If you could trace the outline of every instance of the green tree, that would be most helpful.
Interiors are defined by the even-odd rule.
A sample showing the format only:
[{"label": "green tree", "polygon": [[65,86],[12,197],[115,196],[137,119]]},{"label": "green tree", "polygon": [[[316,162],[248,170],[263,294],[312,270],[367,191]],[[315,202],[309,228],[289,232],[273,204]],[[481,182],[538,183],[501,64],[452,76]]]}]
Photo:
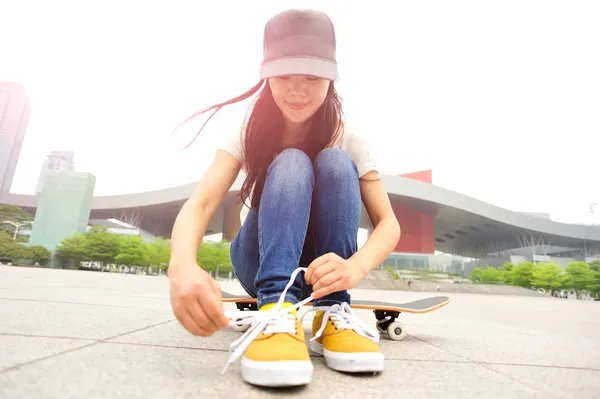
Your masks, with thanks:
[{"label": "green tree", "polygon": [[480,278],[480,282],[483,283],[490,284],[494,284],[501,283],[502,281],[502,276],[500,270],[496,268],[489,266],[486,267],[486,268],[481,271]]},{"label": "green tree", "polygon": [[500,270],[491,266],[486,266],[484,269],[480,268],[475,268],[469,276],[469,279],[474,282],[485,284],[497,284],[503,282],[502,275]]},{"label": "green tree", "polygon": [[119,252],[119,236],[108,232],[106,227],[101,226],[93,226],[86,235],[85,253],[87,260],[101,262],[104,264],[114,263],[116,257]]},{"label": "green tree", "polygon": [[567,265],[566,272],[568,277],[568,281],[569,287],[575,289],[578,299],[581,299],[581,290],[588,290],[592,288],[594,284],[594,275],[593,271],[587,263],[583,262],[571,262]]},{"label": "green tree", "polygon": [[35,260],[33,261],[41,263],[46,261],[49,260],[52,254],[46,247],[39,245],[33,245],[26,247],[29,249],[30,253],[30,259]]},{"label": "green tree", "polygon": [[507,284],[512,284],[512,270],[514,269],[514,265],[512,262],[508,261],[503,264],[499,269],[500,277],[501,280]]},{"label": "green tree", "polygon": [[64,262],[72,266],[79,266],[80,262],[85,260],[89,260],[87,253],[87,237],[85,233],[77,233],[61,240],[58,245],[55,251],[55,255]]},{"label": "green tree", "polygon": [[44,262],[50,258],[51,254],[45,247],[37,245],[35,246],[26,246],[12,239],[11,235],[5,231],[0,230],[0,257],[8,257],[14,260],[23,259],[33,260],[35,262]]},{"label": "green tree", "polygon": [[12,235],[7,232],[3,230],[0,230],[0,257],[16,258],[16,252],[23,246],[16,242],[12,239]]},{"label": "green tree", "polygon": [[553,292],[562,288],[565,284],[567,280],[567,277],[562,268],[558,264],[542,262],[538,264],[533,268],[532,275],[531,284],[536,287],[550,290]]},{"label": "green tree", "polygon": [[28,248],[18,243],[12,247],[8,255],[9,256],[15,261],[19,259],[30,259],[32,258],[32,254],[29,248]]},{"label": "green tree", "polygon": [[473,282],[475,283],[480,282],[480,277],[482,270],[481,268],[477,267],[475,267],[471,272],[468,278]]},{"label": "green tree", "polygon": [[0,230],[5,231],[10,234],[11,240],[13,236],[16,227],[10,224],[2,222],[10,222],[19,224],[23,224],[27,225],[26,221],[27,222],[33,222],[33,216],[25,211],[21,208],[16,206],[10,205],[0,205]]},{"label": "green tree", "polygon": [[230,244],[225,240],[220,240],[222,241],[211,244],[218,250],[216,260],[219,272],[229,272],[233,271],[233,267],[231,262],[230,253]]},{"label": "green tree", "polygon": [[169,263],[170,257],[170,241],[162,237],[158,237],[151,242],[146,245],[148,252],[149,258],[149,262],[150,266],[157,267],[163,269],[167,268]]},{"label": "green tree", "polygon": [[521,262],[512,268],[509,279],[511,285],[514,285],[522,287],[527,288],[531,287],[531,282],[534,265],[532,262]]},{"label": "green tree", "polygon": [[21,208],[17,206],[9,205],[0,205],[0,220],[6,220],[19,223],[20,222],[33,221],[33,216],[25,211]]},{"label": "green tree", "polygon": [[118,253],[114,258],[116,264],[124,264],[128,266],[136,265],[141,266],[147,266],[149,261],[149,254],[145,243],[142,238],[143,237],[130,235],[128,236],[118,236]]},{"label": "green tree", "polygon": [[220,257],[219,251],[220,252],[219,248],[215,247],[212,242],[208,241],[203,241],[198,251],[197,256],[197,262],[204,270],[209,271],[215,271]]},{"label": "green tree", "polygon": [[592,278],[593,282],[590,285],[588,289],[591,291],[592,295],[596,297],[597,299],[600,295],[600,261],[595,261],[589,264],[590,268],[592,271]]}]

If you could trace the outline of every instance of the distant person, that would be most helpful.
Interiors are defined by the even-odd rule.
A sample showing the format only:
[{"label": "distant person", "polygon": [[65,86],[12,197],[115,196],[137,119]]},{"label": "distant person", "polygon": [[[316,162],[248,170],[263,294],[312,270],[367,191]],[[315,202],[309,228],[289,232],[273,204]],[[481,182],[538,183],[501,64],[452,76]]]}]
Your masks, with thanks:
[{"label": "distant person", "polygon": [[[241,217],[242,226],[231,245],[231,258],[236,276],[249,295],[256,297],[260,311],[253,327],[260,326],[263,334],[243,336],[230,360],[242,354],[241,375],[246,382],[264,386],[306,385],[311,381],[313,369],[301,324],[296,312],[302,301],[314,298],[317,312],[312,327],[311,351],[322,353],[329,368],[349,372],[376,372],[384,370],[384,357],[377,345],[377,339],[368,338],[367,329],[346,306],[351,300],[348,290],[353,288],[390,255],[400,236],[400,229],[369,146],[342,118],[342,105],[334,84],[338,77],[334,26],[327,15],[318,11],[290,10],[277,14],[268,21],[264,30],[264,57],[260,69],[260,82],[248,91],[228,101],[208,107],[189,118],[209,112],[211,116],[225,105],[237,103],[257,94],[241,132],[234,132],[217,151],[212,164],[177,216],[172,235],[172,252],[169,269],[172,308],[179,322],[193,335],[208,336],[230,324],[222,308],[220,288],[214,280],[196,264],[196,253],[210,221],[242,169],[247,174],[240,193],[245,205]],[[363,202],[375,228],[365,245],[357,250],[357,238]],[[305,274],[292,278],[298,267],[307,267]]]}]

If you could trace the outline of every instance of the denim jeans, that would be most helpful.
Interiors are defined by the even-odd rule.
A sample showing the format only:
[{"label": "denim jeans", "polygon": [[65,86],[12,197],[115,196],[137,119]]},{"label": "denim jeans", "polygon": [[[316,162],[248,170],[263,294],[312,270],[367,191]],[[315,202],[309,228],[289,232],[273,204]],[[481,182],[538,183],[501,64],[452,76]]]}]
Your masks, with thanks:
[{"label": "denim jeans", "polygon": [[[313,260],[331,251],[346,260],[357,251],[357,237],[362,209],[358,173],[355,163],[343,149],[329,148],[321,151],[313,162],[305,153],[297,149],[287,149],[281,152],[269,166],[259,207],[250,211],[243,225],[231,245],[231,258],[236,276],[249,295],[258,299],[258,307],[278,300],[296,267],[308,267]],[[286,295],[286,301],[296,303],[312,294],[312,287],[304,282],[304,273],[300,273]],[[343,302],[350,303],[350,296],[345,290],[328,295],[315,301],[315,305],[331,305]]]}]

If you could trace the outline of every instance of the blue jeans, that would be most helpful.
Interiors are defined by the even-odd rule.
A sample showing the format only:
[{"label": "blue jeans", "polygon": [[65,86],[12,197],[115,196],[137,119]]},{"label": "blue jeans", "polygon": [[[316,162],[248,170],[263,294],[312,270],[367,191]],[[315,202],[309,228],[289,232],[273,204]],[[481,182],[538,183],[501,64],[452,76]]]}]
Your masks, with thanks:
[{"label": "blue jeans", "polygon": [[[361,214],[361,199],[357,167],[349,155],[341,149],[329,148],[321,151],[313,162],[305,153],[297,149],[287,149],[281,152],[269,166],[260,202],[259,208],[250,211],[243,225],[231,245],[231,258],[236,276],[249,295],[257,298],[259,307],[278,300],[296,267],[308,267],[313,260],[331,251],[346,260],[357,251],[357,236]],[[304,274],[300,273],[286,295],[286,301],[296,303],[308,297],[312,292],[312,287],[304,282]],[[316,301],[315,305],[327,306],[343,302],[350,303],[350,295],[345,290],[328,295]]]}]

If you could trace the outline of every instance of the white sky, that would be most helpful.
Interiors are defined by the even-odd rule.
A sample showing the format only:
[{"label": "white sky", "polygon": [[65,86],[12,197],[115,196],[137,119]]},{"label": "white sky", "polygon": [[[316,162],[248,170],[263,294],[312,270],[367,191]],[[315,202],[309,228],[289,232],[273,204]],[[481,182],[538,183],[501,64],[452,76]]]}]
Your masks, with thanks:
[{"label": "white sky", "polygon": [[[548,212],[556,222],[590,223],[590,204],[600,201],[600,50],[600,1],[481,1],[373,2],[370,8],[358,1],[223,1],[206,3],[199,1],[27,1],[0,2],[0,80],[22,82],[32,102],[32,113],[12,192],[33,194],[44,156],[51,150],[75,149],[76,169],[97,175],[95,196],[157,189],[198,180],[212,158],[218,140],[238,127],[248,103],[221,113],[190,149],[180,152],[200,124],[193,123],[172,138],[169,133],[184,118],[199,108],[237,95],[258,82],[264,22],[277,11],[293,7],[316,7],[328,13],[336,26],[341,79],[338,88],[345,101],[345,116],[372,139],[384,173],[397,174],[433,168],[433,183],[515,211]],[[595,220],[600,223],[600,207],[596,208]]]}]

